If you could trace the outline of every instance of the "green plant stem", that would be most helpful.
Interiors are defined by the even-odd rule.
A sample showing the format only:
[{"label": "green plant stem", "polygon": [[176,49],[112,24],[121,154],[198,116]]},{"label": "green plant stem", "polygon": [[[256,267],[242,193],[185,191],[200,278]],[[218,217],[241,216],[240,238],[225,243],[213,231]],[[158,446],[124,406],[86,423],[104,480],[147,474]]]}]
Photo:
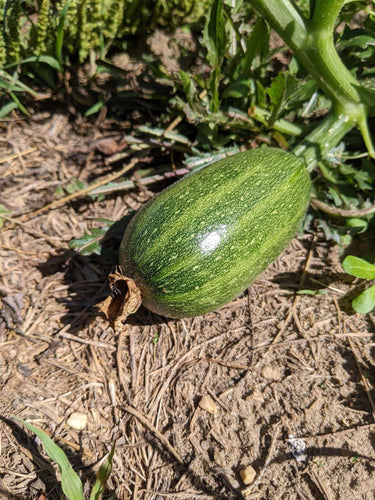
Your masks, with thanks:
[{"label": "green plant stem", "polygon": [[333,35],[335,27],[335,23],[345,0],[317,0],[313,14],[312,19],[306,21],[307,34],[305,42],[302,46],[304,59],[303,63],[311,73],[318,81],[321,87],[332,100],[334,104],[344,109],[349,103],[353,108],[353,104],[361,103],[361,96],[358,90],[360,86],[356,79],[343,63],[338,54],[334,46]]},{"label": "green plant stem", "polygon": [[367,122],[367,114],[375,112],[375,98],[371,101],[366,97],[366,93],[360,84],[346,67],[338,55],[334,45],[333,36],[335,22],[345,0],[316,0],[314,11],[311,19],[305,19],[291,3],[290,0],[249,0],[252,5],[263,14],[266,19],[293,51],[297,58],[316,81],[332,102],[332,108],[337,117],[342,115],[350,122],[351,126],[358,125],[370,156],[375,157],[375,149],[373,145]]},{"label": "green plant stem", "polygon": [[305,20],[301,14],[299,13],[290,0],[249,0],[249,3],[260,12],[269,23],[280,35],[287,44],[294,50],[303,45],[306,38],[306,27]]},{"label": "green plant stem", "polygon": [[331,150],[337,146],[349,130],[353,128],[353,123],[344,115],[338,115],[334,113],[330,113],[312,132],[305,137],[305,139],[294,148],[293,153],[297,156],[302,157],[305,161],[308,171],[312,171],[316,167],[317,163],[323,159]]}]

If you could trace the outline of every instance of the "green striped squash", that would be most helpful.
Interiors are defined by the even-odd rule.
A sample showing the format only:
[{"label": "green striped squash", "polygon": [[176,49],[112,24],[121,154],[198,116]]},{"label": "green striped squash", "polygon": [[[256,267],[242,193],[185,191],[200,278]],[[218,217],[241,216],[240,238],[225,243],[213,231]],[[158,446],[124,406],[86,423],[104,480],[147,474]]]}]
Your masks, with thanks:
[{"label": "green striped squash", "polygon": [[169,317],[188,317],[200,315],[217,309],[232,300],[249,286],[252,282],[282,251],[293,237],[306,211],[310,194],[310,179],[303,162],[292,154],[275,148],[259,148],[226,158],[190,174],[158,194],[140,209],[127,227],[120,246],[119,260],[125,276],[133,279],[141,291],[142,303],[153,312]]}]

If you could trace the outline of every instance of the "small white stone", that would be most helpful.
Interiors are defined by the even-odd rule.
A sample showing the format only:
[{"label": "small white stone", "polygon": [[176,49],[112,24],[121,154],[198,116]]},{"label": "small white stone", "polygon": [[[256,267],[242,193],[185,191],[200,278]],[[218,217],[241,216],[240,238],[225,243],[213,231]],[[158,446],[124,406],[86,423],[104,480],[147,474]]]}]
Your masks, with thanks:
[{"label": "small white stone", "polygon": [[264,366],[261,371],[261,374],[263,378],[270,380],[279,380],[281,377],[281,372],[279,368],[278,367],[268,366]]},{"label": "small white stone", "polygon": [[240,475],[242,480],[245,485],[249,485],[253,483],[255,479],[256,475],[256,472],[254,468],[250,465],[247,466],[240,470]]},{"label": "small white stone", "polygon": [[80,412],[73,412],[68,418],[66,421],[67,425],[76,430],[82,430],[86,427],[87,423],[87,415]]},{"label": "small white stone", "polygon": [[214,415],[218,413],[218,407],[212,398],[208,395],[203,395],[199,402],[199,407],[204,410]]},{"label": "small white stone", "polygon": [[263,395],[259,389],[255,388],[252,393],[251,396],[254,400],[261,402],[264,402],[264,398]]}]

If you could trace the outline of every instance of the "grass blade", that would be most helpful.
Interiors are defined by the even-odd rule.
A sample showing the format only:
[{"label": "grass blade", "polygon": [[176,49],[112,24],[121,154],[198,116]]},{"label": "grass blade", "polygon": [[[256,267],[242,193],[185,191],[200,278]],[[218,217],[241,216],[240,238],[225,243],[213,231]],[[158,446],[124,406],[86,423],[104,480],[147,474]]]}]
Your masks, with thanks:
[{"label": "grass blade", "polygon": [[0,119],[2,119],[6,117],[12,110],[18,108],[18,106],[16,102],[12,101],[10,102],[9,102],[0,108]]},{"label": "grass blade", "polygon": [[63,60],[62,53],[64,34],[65,20],[71,0],[67,0],[65,5],[61,12],[58,25],[56,34],[55,51],[56,58],[61,66],[63,66]]},{"label": "grass blade", "polygon": [[62,72],[63,68],[62,67],[57,59],[51,56],[45,55],[40,55],[36,56],[31,56],[21,60],[15,63],[12,63],[6,66],[6,68],[10,68],[16,66],[28,63],[44,63],[48,65],[52,68],[59,72]]},{"label": "grass blade", "polygon": [[100,100],[86,110],[84,114],[84,116],[86,116],[87,117],[99,112],[102,107],[103,107],[105,103],[101,100]]},{"label": "grass blade", "polygon": [[226,23],[223,8],[223,0],[214,0],[207,14],[205,27],[203,34],[203,42],[207,49],[207,59],[211,65],[212,70],[211,77],[211,92],[212,100],[211,111],[216,112],[219,110],[219,93],[220,71],[221,65],[224,58],[227,43],[226,30]]},{"label": "grass blade", "polygon": [[90,500],[99,500],[106,486],[107,481],[112,471],[112,465],[115,448],[115,442],[112,447],[110,452],[106,458],[104,462],[100,467],[97,476],[96,481],[91,492]]},{"label": "grass blade", "polygon": [[28,111],[18,98],[13,92],[10,92],[10,95],[17,107],[21,112],[27,116],[30,116],[30,114]]},{"label": "grass blade", "polygon": [[252,64],[255,58],[262,50],[267,43],[268,45],[268,38],[269,34],[267,25],[263,18],[260,17],[255,23],[253,27],[252,31],[246,42],[246,53],[244,65],[244,76],[250,76],[252,71]]},{"label": "grass blade", "polygon": [[12,75],[4,71],[0,71],[0,89],[4,89],[8,91],[13,91],[20,92],[24,91],[36,97],[37,92],[19,80],[17,74]]},{"label": "grass blade", "polygon": [[61,482],[63,491],[69,500],[84,500],[83,489],[81,481],[76,473],[73,469],[66,455],[62,449],[54,443],[50,437],[45,432],[29,423],[17,418],[21,422],[31,431],[40,438],[44,446],[46,452],[51,459],[57,462],[61,473]]}]

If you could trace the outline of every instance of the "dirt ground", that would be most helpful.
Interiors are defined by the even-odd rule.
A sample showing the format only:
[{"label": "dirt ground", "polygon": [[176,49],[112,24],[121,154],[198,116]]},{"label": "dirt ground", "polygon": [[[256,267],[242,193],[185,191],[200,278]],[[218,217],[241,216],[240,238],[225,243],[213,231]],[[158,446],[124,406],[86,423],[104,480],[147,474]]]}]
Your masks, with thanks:
[{"label": "dirt ground", "polygon": [[[90,185],[127,166],[129,158],[111,162],[129,124],[111,122],[102,116],[95,123],[77,119],[73,123],[64,111],[47,111],[35,115],[30,122],[12,117],[1,124],[0,155],[0,203],[10,211],[0,232],[0,498],[39,499],[43,490],[48,500],[60,499],[59,473],[46,456],[40,442],[11,418],[16,416],[46,430],[65,451],[89,490],[100,462],[116,439],[113,469],[104,498],[124,499],[367,499],[375,499],[375,410],[373,396],[375,315],[359,316],[349,309],[350,295],[359,284],[342,272],[338,249],[315,234],[295,239],[275,263],[238,299],[215,313],[193,319],[167,320],[142,309],[129,320],[127,331],[116,335],[95,308],[108,292],[106,277],[113,263],[98,255],[83,256],[67,247],[71,238],[80,238],[87,229],[104,225],[99,219],[120,220],[162,187],[159,183],[145,188],[135,177],[137,188],[126,192],[115,192],[101,200],[82,196],[37,211],[56,200],[55,188],[67,186],[74,177]],[[80,432],[71,427],[68,418],[74,411],[86,415],[88,424]],[[248,474],[256,474],[246,486],[239,472],[249,465]],[[325,290],[325,294],[299,295],[294,292],[301,289]],[[210,397],[208,409],[202,408],[201,397]],[[98,138],[112,138],[98,146]]]}]

